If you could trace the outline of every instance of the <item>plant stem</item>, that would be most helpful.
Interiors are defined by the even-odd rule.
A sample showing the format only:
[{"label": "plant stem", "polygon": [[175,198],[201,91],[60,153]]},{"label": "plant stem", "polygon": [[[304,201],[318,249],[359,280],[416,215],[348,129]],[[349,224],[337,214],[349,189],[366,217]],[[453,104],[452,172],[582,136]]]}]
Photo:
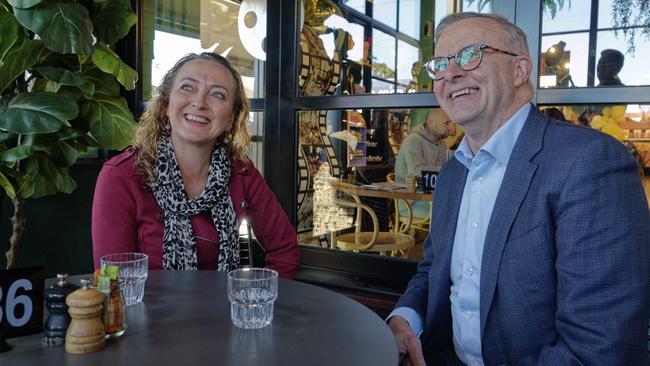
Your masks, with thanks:
[{"label": "plant stem", "polygon": [[6,269],[14,268],[17,266],[19,251],[20,253],[20,241],[24,232],[26,224],[26,221],[24,217],[24,198],[17,197],[12,200],[14,207],[14,214],[11,220],[12,224],[12,235],[10,239],[10,249],[6,252],[7,264]]}]

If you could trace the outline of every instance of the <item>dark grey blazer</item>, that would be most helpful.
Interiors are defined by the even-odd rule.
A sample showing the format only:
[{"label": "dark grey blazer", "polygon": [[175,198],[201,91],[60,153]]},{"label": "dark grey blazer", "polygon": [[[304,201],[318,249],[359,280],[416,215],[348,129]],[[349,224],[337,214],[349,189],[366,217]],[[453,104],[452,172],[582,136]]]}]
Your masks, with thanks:
[{"label": "dark grey blazer", "polygon": [[[623,145],[612,138],[597,131],[549,119],[533,106],[514,148],[493,210],[484,245],[480,290],[480,314],[482,353],[486,365],[650,365],[646,348],[648,319],[650,315],[650,214],[635,162]],[[450,261],[459,208],[467,171],[455,158],[445,165],[440,174],[433,207],[431,232],[425,244],[425,257],[397,305],[415,309],[424,319],[423,347],[430,365],[435,364],[437,352],[452,349],[450,299]]]}]

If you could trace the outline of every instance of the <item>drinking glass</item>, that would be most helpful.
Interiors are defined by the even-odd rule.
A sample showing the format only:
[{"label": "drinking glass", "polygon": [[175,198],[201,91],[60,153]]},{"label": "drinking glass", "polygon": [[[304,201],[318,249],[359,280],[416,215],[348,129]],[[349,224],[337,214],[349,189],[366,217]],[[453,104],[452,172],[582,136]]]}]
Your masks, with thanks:
[{"label": "drinking glass", "polygon": [[124,300],[127,306],[133,305],[141,302],[144,294],[144,288],[148,273],[148,255],[141,253],[116,253],[103,256],[100,259],[101,269],[109,265],[113,265],[119,267],[119,280]]},{"label": "drinking glass", "polygon": [[243,268],[228,272],[227,279],[228,298],[231,304],[231,320],[236,327],[247,329],[255,329],[262,328],[271,324],[273,317],[274,302],[277,297],[277,293],[278,273],[274,270],[262,268]]}]

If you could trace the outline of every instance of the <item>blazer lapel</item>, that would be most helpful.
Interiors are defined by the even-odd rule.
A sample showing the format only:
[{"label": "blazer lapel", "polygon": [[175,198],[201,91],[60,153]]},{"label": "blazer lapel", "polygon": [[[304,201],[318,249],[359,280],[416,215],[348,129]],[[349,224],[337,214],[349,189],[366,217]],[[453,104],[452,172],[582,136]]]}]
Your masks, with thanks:
[{"label": "blazer lapel", "polygon": [[480,291],[480,315],[481,337],[485,335],[485,326],[495,291],[503,250],[511,227],[516,217],[522,202],[530,186],[532,179],[537,168],[536,164],[531,163],[532,158],[541,150],[544,132],[548,122],[544,115],[537,111],[536,106],[532,106],[528,117],[513,149],[492,213],[485,240],[481,268]]}]

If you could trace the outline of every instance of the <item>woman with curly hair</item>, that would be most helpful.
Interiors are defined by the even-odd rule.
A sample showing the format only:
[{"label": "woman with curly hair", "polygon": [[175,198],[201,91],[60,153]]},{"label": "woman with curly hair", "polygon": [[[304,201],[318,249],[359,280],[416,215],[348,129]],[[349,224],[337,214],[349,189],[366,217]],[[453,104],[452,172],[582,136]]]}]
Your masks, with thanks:
[{"label": "woman with curly hair", "polygon": [[119,252],[141,252],[149,255],[149,268],[177,269],[210,269],[226,271],[236,268],[239,262],[238,237],[238,222],[244,218],[251,224],[258,240],[266,252],[266,264],[285,278],[292,278],[297,270],[299,258],[296,234],[287,217],[259,172],[245,154],[250,141],[246,128],[249,110],[241,78],[224,57],[212,53],[185,55],[167,72],[137,127],[131,148],[106,162],[99,175],[94,196],[92,215],[93,254],[96,268],[102,255]]}]

